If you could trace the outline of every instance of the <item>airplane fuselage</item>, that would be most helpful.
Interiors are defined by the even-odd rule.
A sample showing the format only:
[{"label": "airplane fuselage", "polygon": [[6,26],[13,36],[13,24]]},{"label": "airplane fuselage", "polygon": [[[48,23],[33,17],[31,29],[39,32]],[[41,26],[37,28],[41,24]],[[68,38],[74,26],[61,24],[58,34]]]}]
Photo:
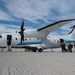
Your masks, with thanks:
[{"label": "airplane fuselage", "polygon": [[[44,38],[44,39],[34,38],[35,36],[30,35],[30,36],[27,37],[27,36],[24,37],[24,41],[22,43],[20,42],[20,38],[21,36],[19,34],[15,33],[15,34],[0,34],[1,37],[0,37],[0,47],[6,47],[8,45],[8,41],[11,42],[11,47],[23,47],[23,46],[39,46],[40,47],[46,48],[46,47],[58,47],[59,46],[58,41],[56,39],[52,39],[52,38]],[[10,37],[11,36],[11,38]],[[32,37],[31,36],[32,36]],[[31,38],[30,38],[31,37]],[[10,41],[9,40],[10,40]]]},{"label": "airplane fuselage", "polygon": [[[47,37],[42,39],[39,39],[39,38],[34,38],[34,36],[33,37],[31,37],[33,34],[27,37],[27,36],[24,36],[24,41],[22,43],[20,42],[20,38],[21,38],[20,34],[17,33],[12,33],[10,34],[9,32],[8,34],[5,33],[5,34],[0,34],[0,47],[7,47],[10,43],[11,47],[26,47],[27,46],[27,47],[37,47],[37,49],[40,49],[41,48],[41,49],[48,49],[48,48],[59,48],[60,47],[60,39],[64,39],[66,44],[73,43],[75,42],[75,39],[70,39],[70,37],[67,36],[64,36],[62,37],[61,35],[60,37]],[[25,35],[29,35],[27,33]],[[30,38],[31,37],[31,38]]]}]

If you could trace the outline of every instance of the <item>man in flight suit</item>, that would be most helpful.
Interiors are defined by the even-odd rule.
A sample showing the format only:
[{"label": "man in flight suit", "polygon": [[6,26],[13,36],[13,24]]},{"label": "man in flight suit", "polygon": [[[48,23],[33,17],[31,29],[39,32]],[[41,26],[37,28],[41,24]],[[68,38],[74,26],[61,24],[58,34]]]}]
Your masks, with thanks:
[{"label": "man in flight suit", "polygon": [[62,52],[67,52],[66,46],[64,42],[61,42],[60,46],[62,50]]},{"label": "man in flight suit", "polygon": [[75,41],[74,43],[74,53],[75,51]]},{"label": "man in flight suit", "polygon": [[68,52],[72,52],[73,45],[70,43],[69,42],[68,48]]}]

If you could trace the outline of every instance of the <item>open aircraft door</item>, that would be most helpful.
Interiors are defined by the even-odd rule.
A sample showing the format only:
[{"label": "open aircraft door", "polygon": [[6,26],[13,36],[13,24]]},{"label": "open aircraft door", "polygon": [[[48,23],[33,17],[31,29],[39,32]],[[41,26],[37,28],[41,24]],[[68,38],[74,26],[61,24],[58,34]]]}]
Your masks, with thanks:
[{"label": "open aircraft door", "polygon": [[11,35],[7,35],[7,45],[11,45],[12,40],[12,36]]},{"label": "open aircraft door", "polygon": [[12,39],[12,35],[7,35],[7,47],[8,51],[11,51],[11,47]]}]

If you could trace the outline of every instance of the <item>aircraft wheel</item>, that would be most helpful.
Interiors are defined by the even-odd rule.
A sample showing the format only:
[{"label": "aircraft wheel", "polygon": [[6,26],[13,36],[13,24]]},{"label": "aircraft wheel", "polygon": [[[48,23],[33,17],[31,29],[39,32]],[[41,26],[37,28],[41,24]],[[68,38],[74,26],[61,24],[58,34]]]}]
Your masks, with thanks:
[{"label": "aircraft wheel", "polygon": [[36,52],[36,48],[35,50],[31,50],[34,52]]},{"label": "aircraft wheel", "polygon": [[44,51],[40,48],[39,50],[38,48],[38,52],[41,52]]}]

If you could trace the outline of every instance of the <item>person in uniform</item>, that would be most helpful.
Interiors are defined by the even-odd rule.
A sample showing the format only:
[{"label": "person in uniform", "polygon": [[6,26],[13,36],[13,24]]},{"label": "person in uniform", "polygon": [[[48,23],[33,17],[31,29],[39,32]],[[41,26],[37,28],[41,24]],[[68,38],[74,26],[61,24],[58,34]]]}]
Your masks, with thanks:
[{"label": "person in uniform", "polygon": [[60,46],[62,50],[62,52],[67,52],[66,46],[64,42],[61,42]]},{"label": "person in uniform", "polygon": [[75,42],[74,44],[74,53],[75,51]]},{"label": "person in uniform", "polygon": [[73,45],[70,43],[69,42],[68,48],[68,52],[72,52]]}]

